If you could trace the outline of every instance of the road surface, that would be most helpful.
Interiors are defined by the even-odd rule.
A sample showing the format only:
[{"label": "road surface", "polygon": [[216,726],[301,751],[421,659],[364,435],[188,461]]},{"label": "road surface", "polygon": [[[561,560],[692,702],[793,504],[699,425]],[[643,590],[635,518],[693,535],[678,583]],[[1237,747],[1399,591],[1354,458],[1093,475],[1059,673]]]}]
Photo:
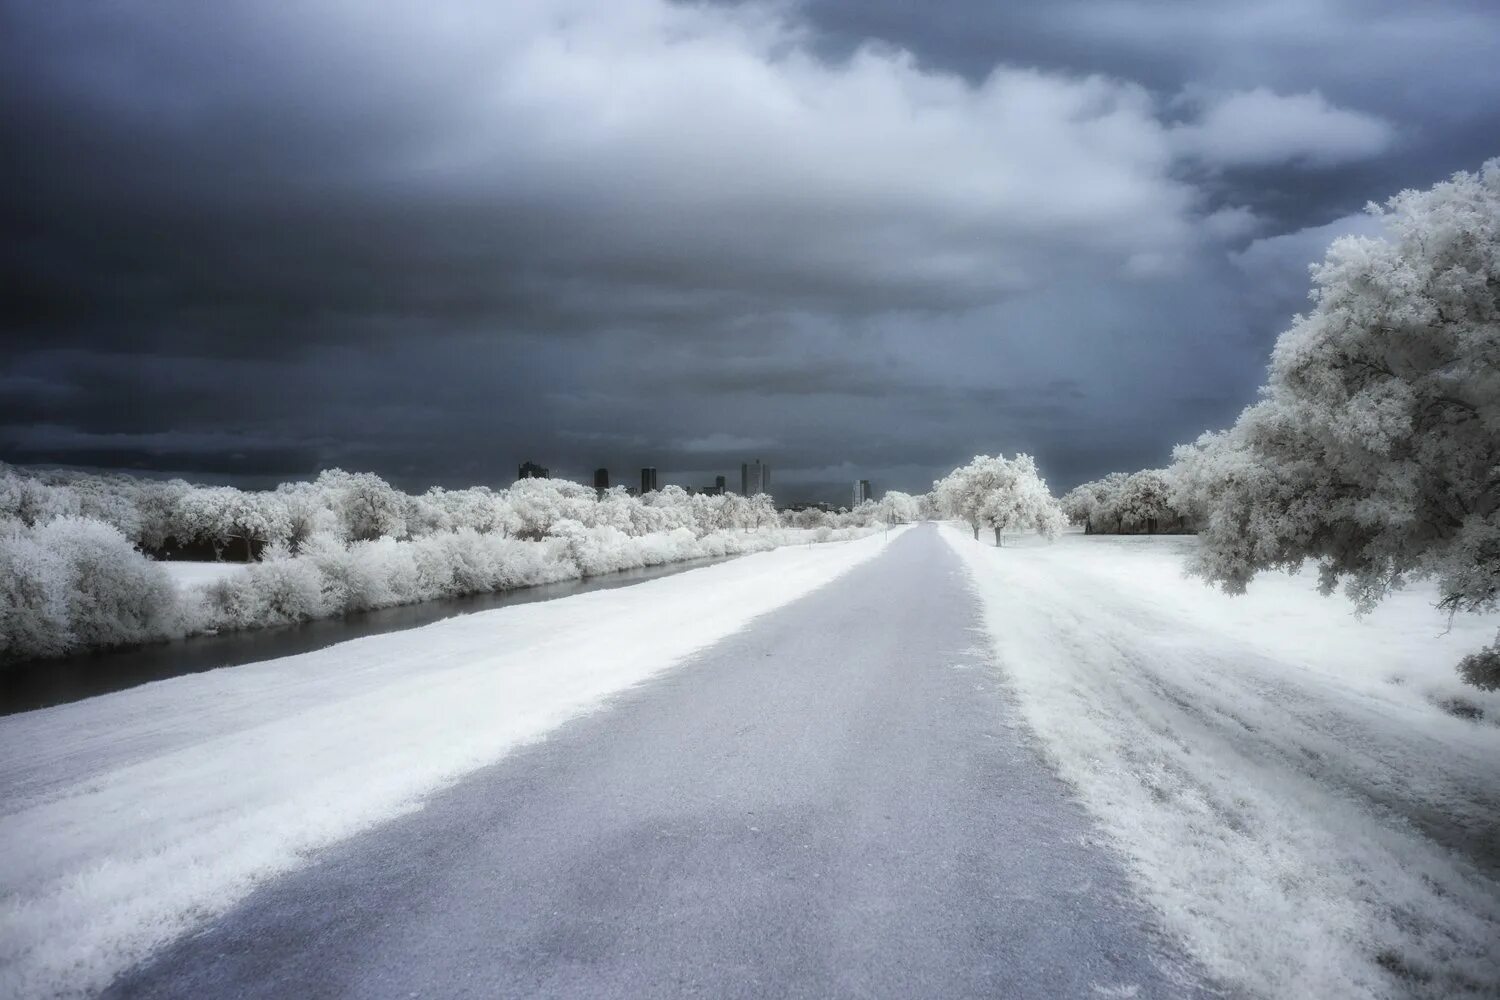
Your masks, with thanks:
[{"label": "road surface", "polygon": [[884,552],[803,599],[764,616],[678,667],[432,798],[425,808],[325,851],[308,867],[266,885],[203,932],[173,945],[113,984],[110,997],[618,997],[1170,997],[1199,995],[1190,970],[1127,893],[1122,872],[1019,724],[999,672],[982,648],[977,609],[960,564],[932,527],[923,525],[894,540]]}]

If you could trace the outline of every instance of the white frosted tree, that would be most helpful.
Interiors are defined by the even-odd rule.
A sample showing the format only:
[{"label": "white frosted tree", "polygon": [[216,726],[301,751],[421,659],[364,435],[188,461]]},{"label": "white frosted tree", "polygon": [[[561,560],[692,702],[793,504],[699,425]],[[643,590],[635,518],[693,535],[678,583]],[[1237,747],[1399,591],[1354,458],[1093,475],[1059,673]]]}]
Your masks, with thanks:
[{"label": "white frosted tree", "polygon": [[1142,470],[1125,477],[1114,499],[1119,522],[1153,535],[1166,526],[1175,526],[1179,519],[1179,513],[1172,503],[1171,474],[1169,470]]},{"label": "white frosted tree", "polygon": [[8,468],[0,467],[0,515],[12,517],[28,526],[37,526],[58,517],[80,515],[81,503],[78,494],[69,487],[44,483],[31,476],[18,473]]},{"label": "white frosted tree", "polygon": [[175,537],[178,527],[176,516],[180,499],[193,488],[183,480],[175,479],[165,482],[142,482],[137,485],[137,504],[141,520],[139,542],[143,548],[155,551],[163,549],[171,538]]},{"label": "white frosted tree", "polygon": [[761,493],[747,499],[747,503],[744,515],[744,526],[755,531],[764,528],[774,529],[780,527],[780,519],[771,496],[767,494]]},{"label": "white frosted tree", "polygon": [[968,522],[977,540],[981,526],[993,529],[998,547],[1005,531],[1033,530],[1052,539],[1066,522],[1065,516],[1038,473],[1033,459],[1029,455],[1021,454],[1008,461],[1002,456],[979,456],[935,483],[933,493],[936,503],[945,516],[956,517]]},{"label": "white frosted tree", "polygon": [[330,469],[319,475],[315,485],[326,494],[330,508],[339,516],[347,537],[351,540],[373,540],[387,536],[399,539],[407,534],[405,496],[374,473],[349,473],[339,469]]},{"label": "white frosted tree", "polygon": [[1085,527],[1087,533],[1157,532],[1181,527],[1187,511],[1179,506],[1175,471],[1171,469],[1140,470],[1134,473],[1114,473],[1076,487],[1062,498],[1061,505],[1069,520]]},{"label": "white frosted tree", "polygon": [[1120,501],[1124,484],[1128,477],[1125,473],[1112,473],[1100,479],[1085,483],[1075,488],[1063,497],[1061,504],[1066,514],[1073,523],[1083,525],[1088,534],[1112,531],[1118,533],[1123,531],[1123,510]]},{"label": "white frosted tree", "polygon": [[[1278,338],[1261,400],[1247,409],[1230,431],[1208,435],[1175,453],[1180,495],[1205,516],[1195,571],[1236,593],[1259,571],[1316,563],[1325,593],[1341,586],[1363,611],[1409,579],[1432,578],[1440,589],[1442,606],[1453,612],[1485,612],[1500,604],[1500,159],[1474,174],[1461,173],[1425,192],[1406,191],[1370,211],[1384,222],[1385,236],[1336,240],[1322,263],[1313,267],[1313,308]],[[1500,687],[1500,642],[1462,663],[1465,679],[1486,688]]]},{"label": "white frosted tree", "polygon": [[922,519],[920,499],[902,491],[887,491],[878,504],[878,519],[889,525],[905,524]]},{"label": "white frosted tree", "polygon": [[617,485],[604,490],[597,500],[584,523],[587,527],[609,527],[627,534],[631,532],[633,524],[630,508],[635,502],[629,495],[625,487]]},{"label": "white frosted tree", "polygon": [[983,509],[991,493],[1002,488],[1006,478],[1003,457],[977,456],[969,463],[954,470],[942,479],[934,482],[933,495],[937,505],[944,516],[962,520],[970,526],[976,541],[984,522]]},{"label": "white frosted tree", "polygon": [[227,486],[191,488],[178,500],[178,516],[185,539],[206,542],[213,547],[216,558],[221,558],[224,550],[238,542],[246,562],[253,561],[257,546],[287,540],[291,532],[291,521],[287,507],[279,495],[274,493],[251,493]]}]

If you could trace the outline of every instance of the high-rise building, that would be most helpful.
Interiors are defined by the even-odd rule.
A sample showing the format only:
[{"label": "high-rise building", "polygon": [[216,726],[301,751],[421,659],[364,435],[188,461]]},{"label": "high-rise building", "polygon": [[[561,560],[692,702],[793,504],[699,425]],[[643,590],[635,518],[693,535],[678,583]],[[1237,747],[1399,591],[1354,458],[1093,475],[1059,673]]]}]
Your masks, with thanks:
[{"label": "high-rise building", "polygon": [[538,478],[550,478],[548,469],[530,461],[526,461],[519,466],[518,471],[517,479]]},{"label": "high-rise building", "polygon": [[597,468],[594,473],[594,488],[601,494],[608,490],[609,486],[609,474],[607,468]]},{"label": "high-rise building", "polygon": [[657,481],[657,469],[653,467],[643,467],[640,471],[640,491],[643,496],[646,493],[658,490]]},{"label": "high-rise building", "polygon": [[718,475],[715,479],[715,486],[717,493],[721,495],[725,493],[727,488],[727,481],[725,475]]},{"label": "high-rise building", "polygon": [[869,480],[863,479],[855,482],[853,488],[853,506],[857,507],[860,504],[871,499],[871,485]]},{"label": "high-rise building", "polygon": [[758,459],[751,463],[742,463],[741,475],[742,485],[741,494],[748,497],[763,493],[771,495],[771,471],[769,465],[763,463]]}]

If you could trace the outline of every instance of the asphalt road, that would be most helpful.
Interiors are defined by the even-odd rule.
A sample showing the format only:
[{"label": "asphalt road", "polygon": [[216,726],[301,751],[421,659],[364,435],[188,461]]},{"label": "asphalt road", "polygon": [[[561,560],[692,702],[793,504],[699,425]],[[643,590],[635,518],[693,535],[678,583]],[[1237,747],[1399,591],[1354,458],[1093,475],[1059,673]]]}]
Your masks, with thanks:
[{"label": "asphalt road", "polygon": [[1121,871],[1020,726],[999,672],[980,647],[977,611],[958,562],[931,527],[918,527],[836,582],[753,623],[676,669],[436,796],[427,807],[322,854],[307,868],[265,886],[203,933],[179,942],[114,984],[116,997],[610,997],[1194,997],[1187,970],[1127,893]]}]

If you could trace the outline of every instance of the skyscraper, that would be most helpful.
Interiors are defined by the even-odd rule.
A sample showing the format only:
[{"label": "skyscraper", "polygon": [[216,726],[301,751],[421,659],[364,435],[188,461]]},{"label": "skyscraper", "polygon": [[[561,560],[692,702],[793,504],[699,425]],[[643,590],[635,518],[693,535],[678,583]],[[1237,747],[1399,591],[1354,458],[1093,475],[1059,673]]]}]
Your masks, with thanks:
[{"label": "skyscraper", "polygon": [[655,467],[643,467],[640,471],[640,491],[642,495],[657,490],[657,471]]},{"label": "skyscraper", "polygon": [[870,481],[866,479],[855,481],[853,488],[853,506],[857,507],[860,504],[871,499],[871,486]]},{"label": "skyscraper", "polygon": [[594,488],[602,495],[609,487],[609,476],[607,468],[597,468],[594,473]]},{"label": "skyscraper", "polygon": [[536,478],[549,478],[549,469],[527,460],[518,467],[518,472],[517,479]]},{"label": "skyscraper", "polygon": [[741,475],[742,483],[741,495],[748,497],[763,493],[769,495],[771,491],[771,471],[769,465],[763,463],[758,459],[751,463],[742,463]]}]

